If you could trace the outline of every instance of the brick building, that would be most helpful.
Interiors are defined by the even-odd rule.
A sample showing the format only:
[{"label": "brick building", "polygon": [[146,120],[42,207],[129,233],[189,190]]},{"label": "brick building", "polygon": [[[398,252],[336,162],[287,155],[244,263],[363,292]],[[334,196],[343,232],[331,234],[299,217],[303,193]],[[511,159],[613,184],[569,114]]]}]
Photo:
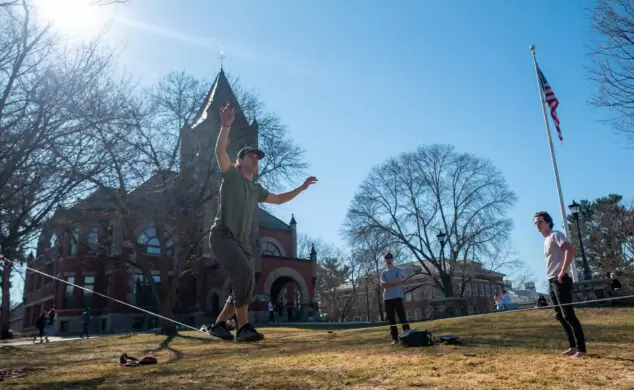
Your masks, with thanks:
[{"label": "brick building", "polygon": [[[128,233],[112,200],[117,191],[112,188],[101,188],[69,209],[57,210],[49,224],[43,228],[38,245],[38,255],[29,266],[88,289],[157,313],[156,302],[150,285],[141,272],[119,259],[134,258],[151,268],[154,281],[160,283],[159,259],[175,259],[181,249],[169,242],[162,244],[167,256],[160,256],[162,249],[150,217],[138,219],[133,232]],[[295,309],[302,308],[303,319],[314,316],[315,305],[316,255],[314,249],[309,259],[297,259],[297,223],[293,217],[287,224],[261,208],[255,212],[252,240],[256,278],[254,301],[251,306],[250,322],[267,321],[267,302],[292,302]],[[55,305],[58,314],[57,333],[79,333],[81,329],[80,316],[85,307],[90,307],[93,318],[93,332],[112,332],[151,329],[158,326],[158,318],[122,304],[29,271],[26,278],[24,293],[24,322],[26,330],[31,327],[39,314]],[[235,96],[221,68],[193,124],[181,130],[181,163],[179,172],[159,172],[128,194],[130,200],[141,213],[152,198],[148,194],[153,182],[170,177],[183,188],[202,186],[209,192],[217,191],[221,176],[215,175],[212,183],[200,184],[201,179],[211,169],[209,161],[216,162],[211,154],[219,131],[219,109],[229,100],[234,107],[239,107]],[[180,277],[178,287],[173,294],[175,319],[194,326],[211,322],[223,307],[226,297],[225,278],[213,255],[208,240],[203,239],[192,271],[182,276],[174,274],[174,266],[169,265],[169,278]],[[248,122],[241,110],[237,110],[228,145],[228,154],[234,158],[241,147],[258,145],[258,125],[256,121]],[[197,214],[200,225],[209,228],[217,208],[217,199],[203,205]],[[130,240],[135,240],[144,249],[142,253],[135,253]]]},{"label": "brick building", "polygon": [[[348,283],[341,286],[338,291],[336,303],[329,303],[326,298],[321,304],[326,319],[338,321],[345,309],[344,321],[375,321],[380,320],[379,307],[377,296],[382,297],[377,285],[378,275],[372,274],[360,279],[355,289]],[[454,289],[459,289],[463,280],[468,280],[462,295],[465,300],[467,314],[487,313],[494,310],[494,297],[496,292],[504,287],[504,274],[483,268],[481,264],[476,262],[472,262],[461,272],[454,272]],[[406,293],[404,301],[407,319],[411,321],[431,319],[434,315],[432,303],[434,299],[439,299],[443,297],[443,293],[433,282],[429,276],[420,273],[422,267],[418,261],[395,265],[405,270],[407,276],[403,288]],[[459,296],[461,291],[456,291],[455,295]],[[385,310],[382,304],[380,310]]]}]

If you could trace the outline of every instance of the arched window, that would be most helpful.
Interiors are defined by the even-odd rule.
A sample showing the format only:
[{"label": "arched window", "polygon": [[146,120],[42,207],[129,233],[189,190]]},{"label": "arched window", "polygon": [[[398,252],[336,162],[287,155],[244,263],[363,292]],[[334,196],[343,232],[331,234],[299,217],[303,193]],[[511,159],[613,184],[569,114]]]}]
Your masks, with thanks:
[{"label": "arched window", "polygon": [[70,238],[69,252],[69,256],[77,256],[78,252],[79,234],[79,228],[75,228]]},{"label": "arched window", "polygon": [[57,235],[54,233],[53,233],[50,239],[50,247],[53,248],[56,246],[57,242]]},{"label": "arched window", "polygon": [[87,244],[90,249],[90,250],[95,251],[98,249],[99,239],[99,233],[98,228],[94,227],[89,231],[87,238]]},{"label": "arched window", "polygon": [[[144,230],[138,238],[138,244],[145,248],[145,253],[152,255],[160,255],[161,253],[160,242],[156,232],[156,228],[151,227]],[[167,249],[167,255],[170,256],[174,255],[174,251],[173,244],[172,240],[168,238],[166,245]]]},{"label": "arched window", "polygon": [[280,243],[276,240],[272,239],[269,237],[264,237],[261,242],[261,254],[269,256],[277,256],[281,257],[285,255]]},{"label": "arched window", "polygon": [[281,252],[278,246],[273,243],[273,242],[269,241],[265,241],[262,246],[262,254],[272,256],[281,256]]}]

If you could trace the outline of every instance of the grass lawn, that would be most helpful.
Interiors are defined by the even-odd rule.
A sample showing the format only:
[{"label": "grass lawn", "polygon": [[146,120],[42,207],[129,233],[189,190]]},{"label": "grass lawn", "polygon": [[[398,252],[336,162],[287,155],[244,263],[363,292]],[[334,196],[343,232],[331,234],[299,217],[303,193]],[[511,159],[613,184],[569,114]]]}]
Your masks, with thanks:
[{"label": "grass lawn", "polygon": [[[461,346],[442,345],[420,348],[391,347],[387,329],[370,329],[334,331],[282,328],[260,328],[268,339],[256,344],[244,344],[217,341],[198,332],[184,332],[172,339],[156,335],[117,336],[95,339],[20,346],[0,345],[0,368],[25,368],[27,377],[8,379],[0,385],[18,389],[126,388],[133,389],[260,389],[264,388],[277,389],[405,389],[409,388],[448,389],[538,389],[550,388],[571,389],[634,389],[634,308],[608,309],[578,309],[587,339],[589,358],[576,360],[557,356],[567,345],[563,331],[550,310],[498,314],[478,317],[441,320],[413,325],[419,329],[428,328],[437,337],[444,334],[458,335],[465,344]],[[123,351],[137,358],[149,353],[158,358],[159,364],[145,367],[119,367],[118,358]]]}]

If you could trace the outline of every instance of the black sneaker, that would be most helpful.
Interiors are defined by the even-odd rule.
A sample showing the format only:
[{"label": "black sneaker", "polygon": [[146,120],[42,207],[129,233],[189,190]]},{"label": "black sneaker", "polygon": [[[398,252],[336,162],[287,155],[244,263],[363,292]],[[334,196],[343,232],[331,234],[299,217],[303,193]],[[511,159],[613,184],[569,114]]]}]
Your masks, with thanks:
[{"label": "black sneaker", "polygon": [[229,341],[234,340],[234,336],[229,330],[224,322],[214,323],[212,326],[208,327],[208,333],[213,336],[217,337],[223,340]]},{"label": "black sneaker", "polygon": [[264,339],[264,335],[260,333],[249,323],[247,323],[238,330],[236,340],[242,342],[252,342],[259,341]]}]

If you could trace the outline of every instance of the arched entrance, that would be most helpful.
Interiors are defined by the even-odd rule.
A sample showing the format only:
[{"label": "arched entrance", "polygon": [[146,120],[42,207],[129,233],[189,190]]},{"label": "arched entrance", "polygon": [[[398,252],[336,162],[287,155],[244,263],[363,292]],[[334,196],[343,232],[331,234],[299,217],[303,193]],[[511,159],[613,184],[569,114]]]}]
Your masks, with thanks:
[{"label": "arched entrance", "polygon": [[290,321],[298,320],[297,314],[301,315],[303,307],[309,304],[311,300],[306,282],[302,276],[294,269],[287,267],[281,267],[270,273],[267,278],[264,285],[264,292],[269,295],[278,317],[284,318],[285,317]]},{"label": "arched entrance", "polygon": [[302,295],[298,283],[293,279],[287,276],[283,276],[274,281],[270,289],[270,300],[274,305],[278,303],[290,303],[297,308],[302,302]]},{"label": "arched entrance", "polygon": [[309,304],[311,299],[309,295],[308,285],[302,276],[294,269],[287,267],[282,267],[276,269],[268,275],[264,285],[264,293],[268,294],[272,302],[275,303],[278,301],[280,293],[285,286],[294,284],[299,291],[299,304]]}]

